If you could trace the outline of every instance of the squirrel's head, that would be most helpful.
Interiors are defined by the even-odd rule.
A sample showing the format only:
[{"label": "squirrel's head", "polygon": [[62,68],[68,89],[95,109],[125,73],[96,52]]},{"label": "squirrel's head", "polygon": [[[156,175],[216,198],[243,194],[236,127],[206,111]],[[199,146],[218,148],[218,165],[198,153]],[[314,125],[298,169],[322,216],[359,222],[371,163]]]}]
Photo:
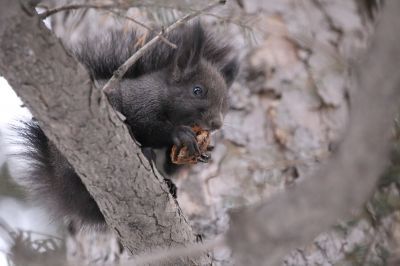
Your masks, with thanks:
[{"label": "squirrel's head", "polygon": [[221,128],[223,123],[223,119],[228,109],[228,90],[237,74],[238,70],[238,64],[235,58],[225,59],[229,56],[228,52],[229,47],[216,47],[211,36],[207,36],[199,23],[197,23],[187,30],[185,34],[180,41],[169,66],[164,71],[167,89],[165,90],[168,96],[163,103],[166,108],[166,114],[168,119],[174,124],[178,124],[190,126],[195,124],[207,130],[215,130]]},{"label": "squirrel's head", "polygon": [[[114,107],[133,121],[148,109],[163,113],[170,122],[176,125],[185,125],[190,126],[195,123],[205,129],[214,130],[222,126],[223,118],[228,108],[228,90],[236,76],[238,71],[238,64],[230,46],[216,39],[214,35],[204,31],[203,26],[199,22],[188,25],[183,25],[165,36],[168,41],[176,45],[175,49],[160,40],[151,51],[147,51],[125,74],[118,89],[108,95]],[[104,83],[112,76],[114,71],[139,49],[138,42],[141,37],[134,31],[128,32],[116,31],[109,34],[85,41],[75,53],[81,62],[87,66],[93,79],[100,83]],[[155,36],[151,34],[147,38],[146,42]],[[148,105],[146,109],[144,105]]]}]

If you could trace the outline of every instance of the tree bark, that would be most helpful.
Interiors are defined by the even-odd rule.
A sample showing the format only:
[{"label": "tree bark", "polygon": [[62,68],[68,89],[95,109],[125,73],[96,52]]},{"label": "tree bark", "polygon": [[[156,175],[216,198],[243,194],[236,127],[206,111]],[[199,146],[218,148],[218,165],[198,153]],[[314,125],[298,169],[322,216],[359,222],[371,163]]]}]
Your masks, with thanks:
[{"label": "tree bark", "polygon": [[[0,3],[0,71],[39,122],[48,137],[68,159],[98,204],[110,228],[116,232],[124,246],[133,254],[145,251],[161,246],[181,246],[188,242],[196,241],[192,231],[180,209],[169,193],[167,187],[160,176],[155,174],[136,143],[132,139],[127,129],[110,106],[103,93],[93,85],[86,70],[70,55],[65,50],[58,39],[54,37],[37,16],[35,10],[23,1],[6,0]],[[172,265],[210,265],[209,258],[205,255],[198,259],[182,258],[178,261],[168,262]]]}]

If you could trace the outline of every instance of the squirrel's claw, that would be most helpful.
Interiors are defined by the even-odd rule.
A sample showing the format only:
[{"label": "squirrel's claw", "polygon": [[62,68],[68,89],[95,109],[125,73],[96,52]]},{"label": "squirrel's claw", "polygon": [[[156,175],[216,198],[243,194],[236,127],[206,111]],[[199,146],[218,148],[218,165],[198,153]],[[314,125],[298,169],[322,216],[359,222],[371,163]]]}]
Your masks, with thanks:
[{"label": "squirrel's claw", "polygon": [[210,152],[214,150],[215,146],[211,145],[210,144],[207,148],[207,151]]},{"label": "squirrel's claw", "polygon": [[197,160],[200,162],[204,163],[208,163],[211,159],[211,154],[207,153],[204,153],[199,156]]},{"label": "squirrel's claw", "polygon": [[184,126],[179,126],[174,130],[173,135],[173,141],[176,146],[177,146],[178,150],[184,146],[186,146],[188,150],[189,155],[198,155],[201,153],[197,142],[195,133],[194,133],[190,127]]}]

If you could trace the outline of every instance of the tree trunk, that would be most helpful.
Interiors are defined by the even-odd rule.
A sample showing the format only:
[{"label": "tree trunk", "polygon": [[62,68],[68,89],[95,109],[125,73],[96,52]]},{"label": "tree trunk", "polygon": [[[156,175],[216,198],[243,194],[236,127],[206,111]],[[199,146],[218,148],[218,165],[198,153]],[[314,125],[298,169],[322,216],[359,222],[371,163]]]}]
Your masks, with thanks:
[{"label": "tree trunk", "polygon": [[[182,246],[186,243],[196,241],[192,231],[181,211],[171,196],[161,177],[153,172],[151,167],[142,154],[140,149],[130,136],[129,132],[108,103],[104,95],[90,81],[89,76],[85,69],[75,61],[39,19],[35,10],[24,1],[5,0],[0,3],[0,72],[8,81],[32,113],[39,121],[42,128],[48,137],[66,157],[79,175],[89,191],[98,204],[110,228],[116,233],[123,244],[132,254],[151,250],[156,247]],[[168,264],[173,265],[206,265],[210,263],[206,254],[200,258],[194,259],[183,258]]]}]

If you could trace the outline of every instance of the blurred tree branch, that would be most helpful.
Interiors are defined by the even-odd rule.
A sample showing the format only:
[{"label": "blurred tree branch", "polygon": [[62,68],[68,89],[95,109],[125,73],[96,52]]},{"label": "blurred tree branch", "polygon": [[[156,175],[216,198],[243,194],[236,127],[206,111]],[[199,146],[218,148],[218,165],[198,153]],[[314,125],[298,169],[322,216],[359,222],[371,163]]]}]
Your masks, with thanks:
[{"label": "blurred tree branch", "polygon": [[83,4],[74,4],[64,5],[51,9],[49,9],[44,12],[39,14],[40,19],[46,19],[46,18],[55,14],[59,12],[74,10],[79,9],[100,9],[127,8],[132,7],[137,5],[130,5],[112,4],[92,3],[93,4],[87,3]]},{"label": "blurred tree branch", "polygon": [[231,225],[228,235],[228,243],[232,248],[237,259],[238,265],[280,265],[284,256],[293,249],[310,242],[320,233],[327,229],[340,219],[347,218],[364,204],[370,195],[387,161],[390,135],[394,117],[400,98],[398,87],[400,83],[400,56],[399,35],[393,33],[393,28],[400,27],[400,20],[398,16],[400,9],[400,2],[393,0],[387,2],[380,22],[377,27],[371,46],[358,66],[359,79],[357,92],[355,96],[347,135],[338,152],[327,165],[312,177],[290,190],[277,196],[258,206],[235,211],[231,213]]},{"label": "blurred tree branch", "polygon": [[[118,17],[120,17],[133,22],[138,25],[144,28],[149,32],[154,33],[156,33],[154,29],[153,29],[141,22],[130,16],[127,16],[117,11],[115,11],[111,9],[107,9],[107,12],[109,12],[113,14]],[[176,44],[172,43],[166,38],[164,36],[160,35],[160,40],[174,49],[178,48],[177,47]]]}]

